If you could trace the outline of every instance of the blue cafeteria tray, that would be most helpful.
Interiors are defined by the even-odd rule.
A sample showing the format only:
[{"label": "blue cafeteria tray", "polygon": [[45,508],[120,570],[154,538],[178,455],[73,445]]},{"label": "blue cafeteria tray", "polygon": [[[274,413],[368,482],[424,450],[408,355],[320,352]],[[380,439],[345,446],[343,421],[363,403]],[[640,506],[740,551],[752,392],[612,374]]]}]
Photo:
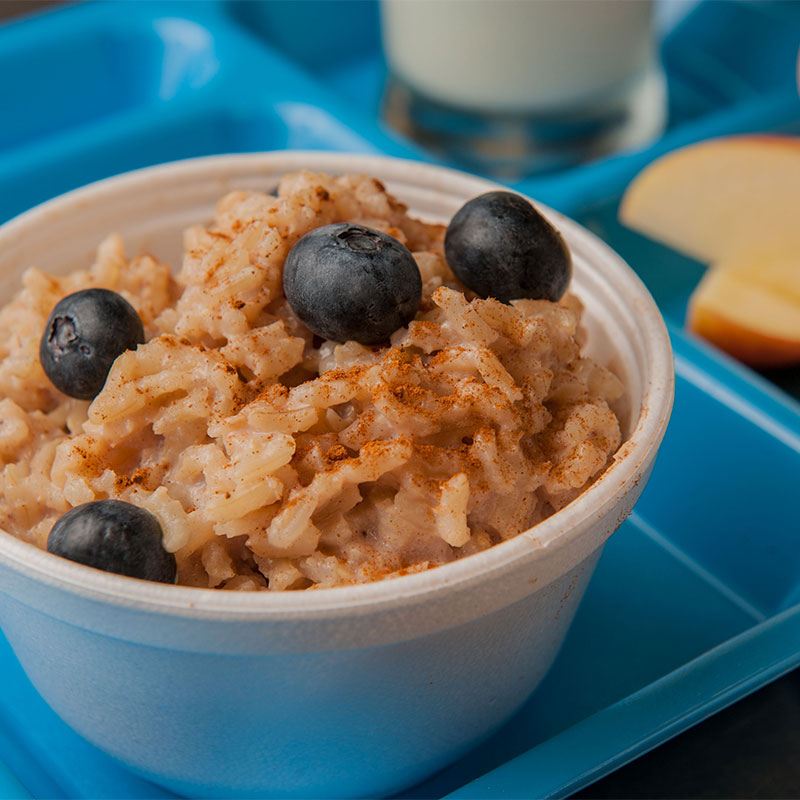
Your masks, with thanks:
[{"label": "blue cafeteria tray", "polygon": [[[517,182],[517,188],[577,218],[616,248],[646,281],[667,319],[676,355],[677,389],[674,413],[653,477],[632,516],[611,539],[555,666],[525,707],[484,746],[403,796],[411,797],[563,797],[800,664],[800,552],[793,491],[800,462],[800,404],[773,384],[689,336],[681,329],[687,298],[702,272],[701,266],[621,227],[615,219],[619,196],[633,175],[653,158],[683,144],[717,135],[755,131],[800,132],[795,66],[800,35],[800,4],[793,2],[719,2],[674,5],[661,33],[669,91],[669,122],[665,136],[649,147],[554,175]],[[380,125],[379,111],[385,68],[379,44],[377,5],[363,0],[210,2],[90,3],[49,11],[0,29],[0,222],[63,191],[106,176],[158,162],[213,153],[288,148],[363,151],[431,159]],[[0,798],[164,798],[172,795],[134,776],[71,731],[39,698],[0,636]],[[785,380],[798,385],[797,370]]]}]

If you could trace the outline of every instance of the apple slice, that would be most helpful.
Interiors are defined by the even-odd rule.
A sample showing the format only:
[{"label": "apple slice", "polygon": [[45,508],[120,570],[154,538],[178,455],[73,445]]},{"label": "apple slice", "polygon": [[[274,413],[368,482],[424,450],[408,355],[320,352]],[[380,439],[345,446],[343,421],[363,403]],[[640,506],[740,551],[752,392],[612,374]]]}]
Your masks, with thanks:
[{"label": "apple slice", "polygon": [[687,321],[690,329],[739,360],[754,367],[778,367],[800,362],[800,250],[795,256],[754,263],[742,261],[715,266],[708,271],[690,298]]},{"label": "apple slice", "polygon": [[753,263],[800,251],[800,222],[797,206],[800,195],[800,137],[759,135],[719,138],[692,145],[667,154],[644,169],[629,186],[623,198],[619,212],[621,221],[628,226],[700,261],[708,263],[747,258]]}]

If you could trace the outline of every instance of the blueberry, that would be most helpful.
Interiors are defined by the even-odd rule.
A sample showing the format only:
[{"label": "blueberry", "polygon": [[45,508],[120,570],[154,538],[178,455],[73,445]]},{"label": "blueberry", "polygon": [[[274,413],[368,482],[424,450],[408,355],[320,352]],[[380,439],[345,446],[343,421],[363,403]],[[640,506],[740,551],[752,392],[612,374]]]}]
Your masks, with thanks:
[{"label": "blueberry", "polygon": [[119,294],[105,289],[88,289],[66,296],[55,306],[47,321],[40,345],[40,361],[47,376],[58,389],[69,396],[86,400],[93,399],[102,389],[112,364],[119,355],[145,341],[143,325],[135,309]]},{"label": "blueberry", "polygon": [[47,543],[48,552],[79,563],[105,571],[136,578],[173,584],[176,576],[176,557],[164,549],[162,530],[156,517],[148,511],[126,502],[111,499],[91,502],[75,507],[63,515],[52,528]]},{"label": "blueberry", "polygon": [[378,344],[412,320],[420,305],[422,285],[418,268],[409,250],[396,239],[385,233],[360,225],[339,223],[318,228],[303,236],[290,251],[284,264],[283,283],[286,298],[297,316],[310,330],[322,337],[339,342],[354,340],[366,345]]},{"label": "blueberry", "polygon": [[503,191],[493,191],[470,200],[453,217],[447,229],[445,240],[445,256],[452,270],[465,285],[482,297],[492,297],[504,303],[521,298],[559,300],[566,290],[572,276],[572,261],[568,247],[559,232],[526,200],[518,195]]}]

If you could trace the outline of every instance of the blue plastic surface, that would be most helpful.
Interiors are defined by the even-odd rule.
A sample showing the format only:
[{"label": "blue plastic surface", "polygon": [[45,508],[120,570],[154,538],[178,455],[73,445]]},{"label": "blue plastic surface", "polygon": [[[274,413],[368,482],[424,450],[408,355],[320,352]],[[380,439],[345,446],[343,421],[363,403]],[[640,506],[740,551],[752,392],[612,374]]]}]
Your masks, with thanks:
[{"label": "blue plastic surface", "polygon": [[[652,478],[634,514],[610,540],[561,653],[546,681],[519,713],[483,747],[403,796],[418,798],[566,796],[800,663],[800,562],[793,490],[800,460],[800,404],[756,374],[690,337],[681,329],[687,300],[703,267],[621,227],[615,220],[619,198],[629,180],[654,157],[684,144],[712,136],[753,131],[800,132],[795,66],[800,35],[800,3],[700,2],[662,37],[669,90],[669,126],[664,136],[650,147],[558,174],[519,182],[515,187],[577,218],[615,247],[648,283],[668,322],[675,350],[678,381],[674,415]],[[286,148],[345,150],[430,158],[378,122],[384,74],[376,4],[355,0],[294,2],[214,2],[89,3],[50,12],[0,29],[0,73],[15,78],[0,82],[0,221],[71,188],[136,167],[203,154]],[[135,776],[72,732],[37,696],[4,640],[0,640],[0,798],[133,798],[173,796]]]}]

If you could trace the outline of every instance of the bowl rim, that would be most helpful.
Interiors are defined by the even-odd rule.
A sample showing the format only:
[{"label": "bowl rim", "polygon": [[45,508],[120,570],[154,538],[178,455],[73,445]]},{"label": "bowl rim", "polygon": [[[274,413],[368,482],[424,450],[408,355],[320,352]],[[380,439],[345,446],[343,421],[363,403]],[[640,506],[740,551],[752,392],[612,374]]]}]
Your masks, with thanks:
[{"label": "bowl rim", "polygon": [[[51,554],[0,529],[0,562],[28,577],[78,596],[115,605],[190,617],[251,619],[328,617],[420,601],[441,589],[482,581],[523,561],[540,559],[559,549],[612,509],[643,477],[663,438],[673,403],[674,371],[670,339],[661,314],[643,282],[618,254],[578,223],[529,197],[565,233],[569,243],[597,254],[614,269],[616,292],[627,292],[634,303],[650,378],[643,384],[642,409],[629,438],[620,445],[623,456],[613,461],[598,480],[562,509],[526,531],[481,552],[426,571],[368,583],[324,588],[305,592],[242,592],[158,584],[92,569]],[[447,167],[388,156],[336,152],[284,150],[207,156],[164,163],[108,177],[55,197],[0,225],[0,244],[33,231],[51,214],[59,215],[101,202],[106,197],[136,190],[154,191],[181,178],[224,178],[232,173],[273,168],[282,173],[304,167],[317,171],[366,173],[391,182],[388,172],[407,182],[413,175],[426,178],[425,188],[446,187],[449,193],[464,191],[465,198],[506,186]]]}]

